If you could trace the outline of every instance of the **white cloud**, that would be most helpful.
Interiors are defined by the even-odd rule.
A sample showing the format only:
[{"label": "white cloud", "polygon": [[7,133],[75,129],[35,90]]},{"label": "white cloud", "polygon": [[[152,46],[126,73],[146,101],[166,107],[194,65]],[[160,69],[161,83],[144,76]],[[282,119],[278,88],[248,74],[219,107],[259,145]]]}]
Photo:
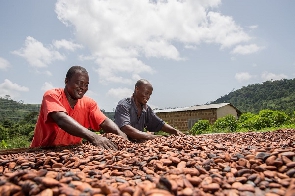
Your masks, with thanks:
[{"label": "white cloud", "polygon": [[186,45],[184,46],[187,50],[188,49],[196,50],[197,48],[197,46],[195,45]]},{"label": "white cloud", "polygon": [[239,45],[235,47],[231,53],[236,54],[240,54],[245,55],[249,54],[254,53],[262,49],[262,47],[259,47],[255,44],[251,44],[249,45]]},{"label": "white cloud", "polygon": [[143,79],[139,76],[141,75],[135,74],[134,75],[133,73],[132,78],[134,81],[139,81],[137,80]]},{"label": "white cloud", "polygon": [[83,55],[79,55],[78,58],[80,61],[84,61],[87,60],[85,61],[91,60],[95,60],[96,58],[96,57],[92,55],[88,56],[87,54],[87,56]]},{"label": "white cloud", "polygon": [[97,93],[91,90],[88,90],[85,95],[89,97],[94,97],[98,95]]},{"label": "white cloud", "polygon": [[170,44],[163,40],[154,40],[156,41],[151,41],[147,43],[143,49],[146,57],[157,57],[170,58],[176,60],[180,60],[179,53],[176,47]]},{"label": "white cloud", "polygon": [[283,74],[276,74],[267,72],[263,72],[261,75],[262,80],[265,81],[277,80],[286,79],[289,77]]},{"label": "white cloud", "polygon": [[[98,71],[101,81],[106,82],[110,82],[131,83],[130,79],[123,79],[121,73],[125,74],[125,78],[127,72],[130,76],[140,73],[153,73],[152,68],[140,61],[140,57],[149,57],[162,58],[174,60],[183,60],[179,51],[183,49],[195,49],[200,43],[211,43],[220,45],[222,49],[231,47],[247,42],[252,39],[241,27],[236,24],[232,17],[225,16],[213,10],[221,4],[221,0],[213,0],[201,1],[191,0],[181,1],[175,0],[163,1],[161,0],[149,1],[127,0],[123,1],[111,0],[99,1],[91,0],[87,1],[79,0],[59,0],[56,4],[56,11],[58,19],[66,25],[74,28],[75,34],[78,42],[90,49],[92,57],[97,57]],[[126,60],[123,64],[121,60]]]},{"label": "white cloud", "polygon": [[51,84],[53,83],[47,82],[46,82],[42,85],[41,89],[42,91],[46,91],[51,89],[55,87]]},{"label": "white cloud", "polygon": [[38,74],[43,74],[48,76],[52,76],[52,73],[51,72],[47,70],[43,71],[36,70],[35,72]]},{"label": "white cloud", "polygon": [[10,66],[10,63],[5,59],[0,57],[0,69],[3,69],[4,70]]},{"label": "white cloud", "polygon": [[57,40],[53,41],[53,45],[58,49],[63,48],[67,50],[74,51],[77,49],[83,48],[83,46],[78,44],[76,44],[70,41],[63,39],[61,40]]},{"label": "white cloud", "polygon": [[11,52],[26,59],[32,67],[46,67],[54,61],[57,60],[65,60],[65,56],[61,55],[58,51],[53,50],[49,48],[45,48],[43,44],[32,37],[30,37],[30,36],[26,38],[24,48]]},{"label": "white cloud", "polygon": [[219,44],[221,44],[221,48],[225,48],[233,46],[240,43],[249,41],[251,38],[244,32],[242,28],[235,24],[234,20],[230,17],[228,16],[224,16],[219,13],[215,12],[209,12],[208,15],[208,19],[207,23],[209,23],[205,26],[204,26],[206,30],[202,33],[205,33],[204,37],[206,42],[211,42]]},{"label": "white cloud", "polygon": [[47,75],[50,76],[52,76],[52,73],[51,72],[47,70],[48,71],[43,72]]},{"label": "white cloud", "polygon": [[0,97],[4,97],[4,96],[8,95],[13,99],[17,98],[19,96],[19,92],[25,92],[29,91],[29,88],[22,86],[19,85],[15,83],[13,83],[9,80],[7,79],[6,78],[2,84],[0,84]]},{"label": "white cloud", "polygon": [[241,73],[237,73],[235,74],[235,78],[238,82],[242,82],[250,80],[253,76],[247,72],[239,72]]},{"label": "white cloud", "polygon": [[116,72],[127,73],[131,73],[132,77],[135,76],[135,78],[140,78],[139,74],[144,72],[148,73],[152,73],[154,72],[150,67],[146,65],[141,61],[135,58],[104,58],[100,59],[96,59],[98,60],[96,62],[101,66],[96,70],[99,76],[101,82],[115,82],[119,83],[132,84],[134,80],[115,75]]},{"label": "white cloud", "polygon": [[257,29],[258,27],[258,25],[253,25],[248,27],[251,29]]},{"label": "white cloud", "polygon": [[121,99],[127,97],[131,97],[133,93],[133,90],[128,88],[117,88],[115,89],[114,88],[110,89],[107,93],[107,96],[109,96]]}]

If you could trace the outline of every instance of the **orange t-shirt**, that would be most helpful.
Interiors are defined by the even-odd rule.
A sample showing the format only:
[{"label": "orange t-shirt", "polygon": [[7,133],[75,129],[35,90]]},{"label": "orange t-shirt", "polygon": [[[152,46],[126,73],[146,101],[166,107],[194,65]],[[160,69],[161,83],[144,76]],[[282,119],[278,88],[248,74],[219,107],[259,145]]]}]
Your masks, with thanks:
[{"label": "orange t-shirt", "polygon": [[65,131],[60,128],[48,115],[49,113],[57,111],[64,112],[66,113],[75,120],[83,126],[87,128],[90,128],[96,131],[100,131],[100,124],[107,118],[100,110],[96,102],[92,99],[84,95],[83,98],[79,99],[74,108],[71,108],[69,104],[63,89],[62,88],[58,88],[49,90],[44,94],[37,123],[35,127],[33,140],[30,147],[53,146],[57,146],[70,145],[77,144],[82,142],[82,138],[74,136],[69,134]]}]

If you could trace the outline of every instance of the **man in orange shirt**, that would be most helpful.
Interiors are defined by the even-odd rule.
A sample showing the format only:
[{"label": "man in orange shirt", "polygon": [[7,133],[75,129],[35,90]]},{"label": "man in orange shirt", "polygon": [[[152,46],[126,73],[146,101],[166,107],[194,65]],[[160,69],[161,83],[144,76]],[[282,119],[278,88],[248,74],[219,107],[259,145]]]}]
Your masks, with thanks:
[{"label": "man in orange shirt", "polygon": [[65,80],[65,88],[58,88],[49,90],[44,94],[37,123],[35,127],[33,140],[30,147],[61,146],[78,144],[82,142],[82,138],[86,139],[94,145],[107,149],[116,149],[116,147],[110,140],[95,133],[88,129],[98,131],[102,128],[104,132],[113,133],[123,137],[123,138],[127,139],[126,134],[122,132],[114,122],[103,114],[94,100],[84,95],[87,92],[89,83],[89,78],[87,70],[80,66],[73,66],[67,72]]}]

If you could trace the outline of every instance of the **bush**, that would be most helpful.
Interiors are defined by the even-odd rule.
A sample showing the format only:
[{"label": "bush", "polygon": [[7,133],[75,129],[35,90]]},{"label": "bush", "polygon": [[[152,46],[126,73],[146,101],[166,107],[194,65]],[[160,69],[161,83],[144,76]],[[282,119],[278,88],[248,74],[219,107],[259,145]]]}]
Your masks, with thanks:
[{"label": "bush", "polygon": [[245,113],[243,113],[239,118],[238,122],[241,123],[243,123],[247,121],[253,117],[257,115],[254,114],[249,112]]},{"label": "bush", "polygon": [[208,132],[209,132],[210,128],[210,124],[208,120],[200,120],[195,123],[190,131],[190,134],[195,135],[202,134]]},{"label": "bush", "polygon": [[279,111],[267,110],[261,110],[259,113],[261,128],[276,127],[280,126],[289,120],[289,116],[283,112]]},{"label": "bush", "polygon": [[239,129],[258,130],[260,130],[266,128],[274,127],[278,127],[284,124],[291,124],[292,122],[287,114],[283,112],[270,110],[261,110],[257,115],[250,113],[248,113],[242,114],[238,121],[238,125]]},{"label": "bush", "polygon": [[227,115],[227,116],[217,119],[213,125],[213,128],[214,132],[235,132],[237,128],[237,122],[236,118],[232,115]]},{"label": "bush", "polygon": [[19,136],[16,136],[10,139],[4,140],[6,141],[2,140],[1,142],[0,149],[13,148],[20,148],[29,147],[31,142],[30,143],[30,139],[29,136],[21,135],[17,135]]},{"label": "bush", "polygon": [[8,138],[9,134],[8,129],[1,125],[0,126],[0,140],[6,140]]},{"label": "bush", "polygon": [[237,122],[237,127],[240,131],[240,129],[253,130],[254,128],[254,122],[253,117],[254,119],[256,115],[252,113],[248,112],[247,113],[243,113],[239,118]]}]

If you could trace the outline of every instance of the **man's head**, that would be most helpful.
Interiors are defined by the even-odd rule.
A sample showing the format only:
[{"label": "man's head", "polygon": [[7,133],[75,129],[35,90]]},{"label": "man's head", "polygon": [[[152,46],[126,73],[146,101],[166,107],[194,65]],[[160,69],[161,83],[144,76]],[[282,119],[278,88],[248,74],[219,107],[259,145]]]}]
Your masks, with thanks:
[{"label": "man's head", "polygon": [[81,99],[87,91],[88,89],[89,82],[89,78],[88,73],[86,69],[80,66],[72,66],[68,71],[66,75],[65,82],[65,90],[70,98],[74,100]]},{"label": "man's head", "polygon": [[133,95],[136,102],[142,104],[140,105],[145,105],[148,101],[149,100],[151,95],[152,95],[153,88],[151,84],[146,80],[145,79],[141,79],[137,81],[135,85],[134,93]]}]

